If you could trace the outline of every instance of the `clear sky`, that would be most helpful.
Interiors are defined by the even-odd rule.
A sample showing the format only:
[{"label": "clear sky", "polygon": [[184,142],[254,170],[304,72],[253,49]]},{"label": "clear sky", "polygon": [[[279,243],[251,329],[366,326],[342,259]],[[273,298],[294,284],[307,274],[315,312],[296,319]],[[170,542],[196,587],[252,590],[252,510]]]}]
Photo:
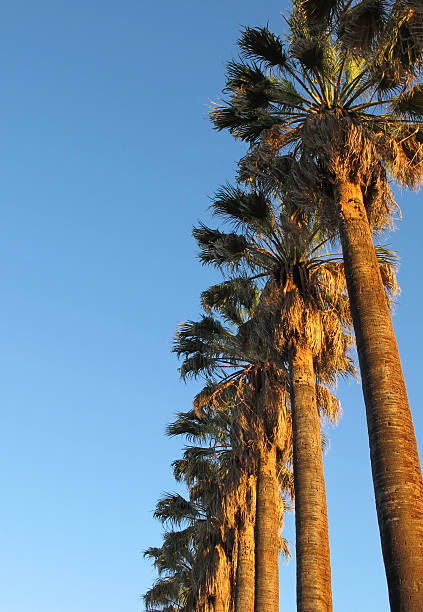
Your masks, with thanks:
[{"label": "clear sky", "polygon": [[[211,129],[207,117],[208,100],[217,99],[224,82],[224,62],[236,54],[234,43],[241,25],[265,25],[282,32],[284,0],[259,3],[251,0],[162,2],[95,0],[17,0],[3,4],[0,26],[0,61],[3,86],[0,101],[1,210],[0,225],[0,491],[0,612],[141,612],[140,596],[151,584],[154,574],[140,551],[160,542],[161,528],[150,514],[160,493],[174,489],[169,464],[179,454],[181,442],[164,438],[163,430],[176,411],[189,409],[196,386],[179,383],[176,360],[168,351],[178,321],[199,317],[198,294],[218,277],[199,265],[190,231],[194,222],[205,217],[210,196],[219,184],[233,178],[235,164],[245,148]],[[380,612],[388,608],[371,482],[363,403],[359,386],[354,381],[339,388],[345,413],[338,428],[330,429],[331,447],[325,461],[333,573],[334,610],[345,612]],[[421,452],[423,440],[421,401],[422,359],[421,196],[402,193],[399,197],[404,216],[398,231],[387,239],[402,255],[400,281],[403,291],[396,308],[395,323]],[[295,566],[281,562],[280,610],[295,610]],[[286,536],[294,543],[292,516],[287,518]]]}]

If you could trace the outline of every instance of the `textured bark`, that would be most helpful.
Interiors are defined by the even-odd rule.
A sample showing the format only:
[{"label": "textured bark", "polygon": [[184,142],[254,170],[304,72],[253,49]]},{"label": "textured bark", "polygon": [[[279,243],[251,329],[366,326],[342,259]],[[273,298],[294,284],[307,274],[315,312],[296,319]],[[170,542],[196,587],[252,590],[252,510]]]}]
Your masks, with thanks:
[{"label": "textured bark", "polygon": [[215,599],[214,608],[214,612],[225,612],[225,605],[222,597],[220,593],[217,593]]},{"label": "textured bark", "polygon": [[298,347],[291,350],[290,361],[292,388],[292,414],[295,503],[297,575],[297,610],[301,612],[327,612],[332,610],[330,553],[329,546],[327,511],[322,453],[320,421],[316,399],[314,367],[311,350]]},{"label": "textured bark", "polygon": [[238,557],[236,585],[235,608],[235,612],[253,612],[254,608],[254,584],[255,566],[254,543],[254,525],[249,520],[241,531],[239,540]]},{"label": "textured bark", "polygon": [[255,535],[255,579],[254,612],[279,612],[279,577],[278,560],[279,554],[278,531],[278,488],[276,476],[276,448],[273,444],[270,450],[263,448],[260,455],[257,479],[257,497]]},{"label": "textured bark", "polygon": [[344,182],[336,185],[337,206],[340,217],[340,233],[344,257],[344,262],[357,345],[366,410],[373,480],[382,548],[388,584],[391,609],[397,612],[417,612],[423,610],[423,484],[415,436],[398,349],[360,188],[353,184]]},{"label": "textured bark", "polygon": [[219,558],[215,581],[215,589],[214,608],[215,612],[229,612],[230,600],[229,568],[228,564],[228,560],[222,547],[219,544],[216,548]]}]

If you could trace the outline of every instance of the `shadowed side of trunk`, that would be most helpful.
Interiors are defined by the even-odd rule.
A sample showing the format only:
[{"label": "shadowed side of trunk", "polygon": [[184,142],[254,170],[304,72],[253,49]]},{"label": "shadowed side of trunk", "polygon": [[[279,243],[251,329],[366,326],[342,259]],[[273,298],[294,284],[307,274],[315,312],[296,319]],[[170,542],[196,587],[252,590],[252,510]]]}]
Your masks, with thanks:
[{"label": "shadowed side of trunk", "polygon": [[391,609],[399,612],[423,610],[423,485],[416,441],[399,354],[387,301],[374,248],[360,187],[346,182],[336,185],[337,202],[340,219],[340,233],[343,250],[345,271],[356,338],[366,410],[373,480],[382,548],[388,584]]},{"label": "shadowed side of trunk", "polygon": [[310,349],[297,347],[292,348],[290,359],[292,390],[293,463],[294,467],[297,576],[297,610],[301,612],[327,612],[332,610],[330,555],[329,546],[327,512],[321,439],[321,429],[316,398],[315,379],[312,354]]},{"label": "shadowed side of trunk", "polygon": [[279,612],[279,582],[278,559],[279,554],[278,541],[278,488],[276,476],[276,447],[272,444],[269,449],[264,444],[260,454],[257,477],[257,492],[255,538],[255,587],[254,612]]}]

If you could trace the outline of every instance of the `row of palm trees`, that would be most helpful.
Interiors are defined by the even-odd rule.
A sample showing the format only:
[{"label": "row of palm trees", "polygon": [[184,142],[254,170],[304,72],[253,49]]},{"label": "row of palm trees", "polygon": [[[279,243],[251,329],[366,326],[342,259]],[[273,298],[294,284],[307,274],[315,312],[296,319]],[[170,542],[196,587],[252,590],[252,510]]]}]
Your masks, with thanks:
[{"label": "row of palm trees", "polygon": [[225,280],[202,293],[203,319],[180,326],[173,349],[182,359],[182,378],[202,376],[206,385],[194,401],[194,410],[180,414],[168,433],[185,435],[198,446],[187,446],[182,459],[174,463],[176,477],[188,485],[189,499],[175,495],[159,500],[156,514],[166,525],[163,547],[147,550],[162,576],[144,598],[148,610],[277,612],[278,608],[278,549],[287,547],[278,537],[284,508],[295,501],[298,611],[332,611],[329,539],[322,455],[321,418],[336,420],[340,403],[331,390],[338,377],[355,373],[350,351],[354,331],[366,409],[373,483],[391,607],[394,611],[423,611],[423,483],[409,405],[389,308],[396,289],[394,256],[386,248],[374,246],[373,235],[389,226],[396,206],[389,181],[414,188],[423,178],[423,86],[420,82],[423,54],[423,8],[419,0],[293,0],[286,41],[264,28],[245,28],[238,42],[241,58],[228,64],[224,102],[213,106],[210,119],[218,130],[226,129],[250,147],[238,167],[237,186],[226,185],[217,191],[211,209],[224,225],[213,229],[202,224],[194,230],[202,263],[218,267]]}]

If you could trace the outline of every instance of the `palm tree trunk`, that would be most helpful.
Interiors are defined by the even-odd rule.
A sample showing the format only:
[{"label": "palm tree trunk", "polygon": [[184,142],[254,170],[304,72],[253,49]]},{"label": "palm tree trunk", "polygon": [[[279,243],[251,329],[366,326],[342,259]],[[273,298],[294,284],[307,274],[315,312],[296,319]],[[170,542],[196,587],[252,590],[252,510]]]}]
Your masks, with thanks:
[{"label": "palm tree trunk", "polygon": [[229,608],[229,593],[226,592],[226,585],[225,585],[218,581],[216,585],[215,591],[215,595],[213,600],[214,608],[214,612],[228,612]]},{"label": "palm tree trunk", "polygon": [[360,187],[347,181],[336,185],[337,204],[340,221],[340,234],[344,257],[344,263],[358,352],[366,410],[373,480],[381,541],[392,611],[412,611],[423,610],[423,484],[415,436],[398,349],[373,243]]},{"label": "palm tree trunk", "polygon": [[214,612],[226,612],[225,609],[225,607],[223,599],[220,593],[217,593],[215,598],[214,607]]},{"label": "palm tree trunk", "polygon": [[225,552],[219,543],[216,547],[216,551],[218,555],[217,568],[215,577],[214,602],[214,612],[229,612],[230,596],[229,571],[228,562]]},{"label": "palm tree trunk", "polygon": [[278,558],[279,554],[278,533],[278,488],[276,476],[276,446],[272,444],[269,450],[264,443],[260,454],[257,478],[257,490],[255,540],[255,579],[254,612],[279,612],[279,579]]},{"label": "palm tree trunk", "polygon": [[254,575],[255,571],[254,538],[254,524],[247,519],[246,523],[242,528],[239,539],[238,559],[236,585],[235,606],[235,612],[253,612],[254,608]]},{"label": "palm tree trunk", "polygon": [[327,612],[332,610],[330,553],[329,546],[327,511],[322,452],[320,422],[316,398],[315,377],[311,350],[297,346],[292,349],[290,356],[290,363],[292,386],[292,413],[296,538],[297,578],[297,611],[302,612]]}]

